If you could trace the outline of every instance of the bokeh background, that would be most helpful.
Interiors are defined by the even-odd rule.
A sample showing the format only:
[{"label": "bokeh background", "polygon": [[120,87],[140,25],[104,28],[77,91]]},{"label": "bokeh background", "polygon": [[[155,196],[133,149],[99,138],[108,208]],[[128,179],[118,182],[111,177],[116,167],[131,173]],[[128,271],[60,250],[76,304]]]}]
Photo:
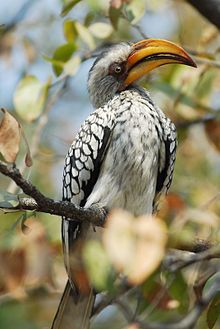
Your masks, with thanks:
[{"label": "bokeh background", "polygon": [[[88,72],[94,59],[89,57],[94,49],[108,43],[120,41],[136,41],[146,37],[165,38],[180,44],[194,56],[198,65],[197,69],[173,65],[161,68],[144,78],[141,82],[150,92],[154,100],[178,126],[179,143],[174,178],[170,194],[161,207],[161,216],[170,227],[170,245],[187,249],[196,238],[219,241],[220,187],[220,125],[218,121],[220,110],[220,36],[218,30],[206,20],[185,1],[163,0],[144,1],[138,0],[124,1],[119,19],[117,6],[121,1],[112,1],[113,10],[109,11],[109,0],[82,0],[64,17],[59,14],[67,1],[57,0],[9,0],[0,2],[0,23],[2,24],[0,34],[0,106],[9,110],[21,123],[26,134],[33,157],[33,167],[26,169],[24,163],[25,148],[23,143],[17,161],[18,168],[45,194],[55,199],[61,199],[62,169],[65,155],[72,140],[80,125],[92,110],[86,87]],[[62,261],[62,253],[60,239],[60,218],[44,214],[1,213],[0,212],[0,328],[15,329],[40,329],[49,327],[59,299],[66,276]],[[47,85],[47,90],[38,114],[29,118],[27,109],[22,112],[22,100],[17,106],[16,99],[17,87],[20,81],[31,75],[35,77],[40,85]],[[111,307],[95,321],[92,328],[121,328],[126,325],[122,317]],[[21,192],[7,179],[1,174],[0,179],[0,190],[7,190],[12,193]],[[56,51],[62,44],[74,44],[74,50],[66,55],[65,50]],[[25,95],[29,95],[30,108],[35,96],[35,89],[24,89]],[[190,296],[190,288],[181,277],[187,301]],[[201,319],[198,328],[207,328],[205,319]],[[171,312],[175,319],[181,312],[178,308]],[[163,319],[163,305],[156,316]],[[105,23],[101,27],[95,23]],[[186,310],[191,304],[187,302]],[[74,60],[65,66],[73,57]]]}]

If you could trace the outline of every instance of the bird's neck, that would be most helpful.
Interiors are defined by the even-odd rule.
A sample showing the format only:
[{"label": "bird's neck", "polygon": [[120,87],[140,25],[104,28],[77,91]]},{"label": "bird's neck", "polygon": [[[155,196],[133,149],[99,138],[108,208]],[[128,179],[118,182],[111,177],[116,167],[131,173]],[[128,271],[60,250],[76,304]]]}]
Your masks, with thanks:
[{"label": "bird's neck", "polygon": [[88,80],[88,90],[90,98],[92,105],[96,108],[102,107],[112,99],[116,94],[119,87],[115,82],[108,79],[103,78],[100,82],[100,80],[95,82],[91,79]]},{"label": "bird's neck", "polygon": [[[105,81],[103,79],[103,81],[97,84],[89,84],[88,82],[88,90],[92,104],[96,109],[102,107],[114,98],[116,94],[121,93],[117,91],[119,87],[118,85],[114,83],[110,84],[109,81],[105,85]],[[146,94],[146,90],[134,84],[130,86],[126,89],[133,90],[134,90],[141,94]]]}]

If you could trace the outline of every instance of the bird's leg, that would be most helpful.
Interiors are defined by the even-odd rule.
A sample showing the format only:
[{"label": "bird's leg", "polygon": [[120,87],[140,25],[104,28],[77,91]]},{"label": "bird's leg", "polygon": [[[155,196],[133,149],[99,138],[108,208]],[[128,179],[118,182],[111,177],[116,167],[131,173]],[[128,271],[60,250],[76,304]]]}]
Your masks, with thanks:
[{"label": "bird's leg", "polygon": [[[95,203],[90,206],[91,209],[94,209],[99,212],[100,215],[100,219],[101,225],[99,225],[103,227],[105,224],[106,219],[109,213],[109,209],[106,207],[101,206],[99,203]],[[96,232],[96,227],[94,224],[93,227],[94,232]]]}]

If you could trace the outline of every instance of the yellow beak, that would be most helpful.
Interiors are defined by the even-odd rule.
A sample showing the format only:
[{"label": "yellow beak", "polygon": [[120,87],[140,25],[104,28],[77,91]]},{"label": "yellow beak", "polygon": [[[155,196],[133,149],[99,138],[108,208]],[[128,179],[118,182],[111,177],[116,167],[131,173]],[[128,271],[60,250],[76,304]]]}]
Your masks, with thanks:
[{"label": "yellow beak", "polygon": [[147,39],[133,44],[133,50],[127,61],[128,69],[128,75],[124,81],[125,87],[129,85],[150,71],[158,67],[166,64],[177,63],[186,65],[196,67],[196,64],[183,48],[169,41],[160,39]]}]

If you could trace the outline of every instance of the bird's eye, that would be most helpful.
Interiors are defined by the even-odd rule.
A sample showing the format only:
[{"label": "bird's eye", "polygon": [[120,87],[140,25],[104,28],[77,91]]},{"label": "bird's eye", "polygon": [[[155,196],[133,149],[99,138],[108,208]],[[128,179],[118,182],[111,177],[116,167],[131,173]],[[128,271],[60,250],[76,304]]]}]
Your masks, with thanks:
[{"label": "bird's eye", "polygon": [[122,76],[125,70],[125,66],[124,63],[112,63],[109,67],[109,74],[117,78],[118,79],[120,79]]},{"label": "bird's eye", "polygon": [[121,73],[121,67],[119,66],[115,66],[114,71],[116,74],[117,74]]}]

